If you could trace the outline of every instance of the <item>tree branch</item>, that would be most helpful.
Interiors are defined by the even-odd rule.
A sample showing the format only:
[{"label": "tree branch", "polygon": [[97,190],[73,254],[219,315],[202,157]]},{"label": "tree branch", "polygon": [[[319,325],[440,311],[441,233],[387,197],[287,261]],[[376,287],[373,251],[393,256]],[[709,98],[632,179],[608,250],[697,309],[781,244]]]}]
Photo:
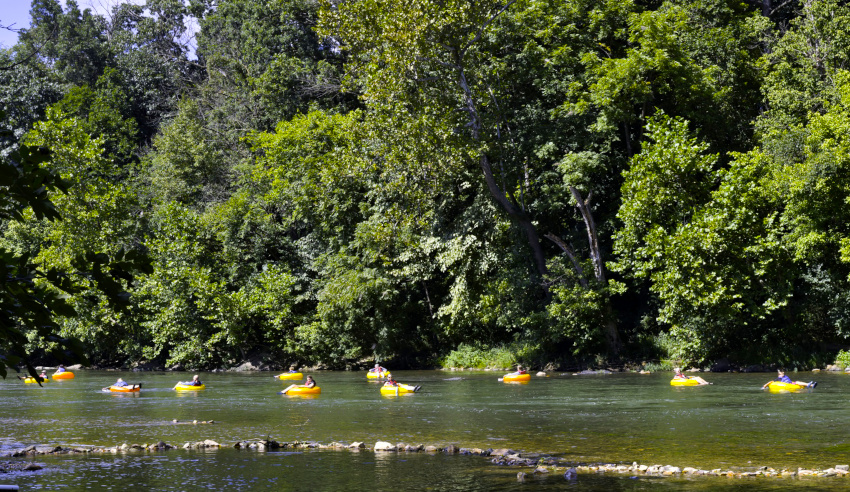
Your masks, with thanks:
[{"label": "tree branch", "polygon": [[575,270],[578,276],[579,282],[583,288],[587,289],[589,287],[580,264],[577,259],[573,250],[559,237],[550,232],[543,236],[552,241],[564,251],[572,262]]},{"label": "tree branch", "polygon": [[511,5],[515,3],[515,0],[511,0],[497,12],[486,22],[481,26],[473,39],[469,41],[465,47],[461,51],[461,56],[463,56],[470,47],[480,39],[483,33],[484,29],[490,25],[496,18],[508,9]]}]

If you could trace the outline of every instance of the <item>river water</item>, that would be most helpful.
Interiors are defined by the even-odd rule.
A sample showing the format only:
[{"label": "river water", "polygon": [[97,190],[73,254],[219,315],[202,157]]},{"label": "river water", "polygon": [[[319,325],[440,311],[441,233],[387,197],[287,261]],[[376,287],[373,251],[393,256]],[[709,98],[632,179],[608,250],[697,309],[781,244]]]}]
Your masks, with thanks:
[{"label": "river water", "polygon": [[[321,372],[314,374],[323,393],[315,397],[289,397],[276,394],[291,382],[274,380],[269,373],[200,373],[208,389],[195,393],[174,392],[172,386],[187,374],[80,371],[73,380],[49,382],[43,388],[9,379],[0,382],[0,453],[33,444],[116,446],[120,444],[150,444],[161,440],[179,447],[186,442],[212,439],[227,447],[214,451],[171,450],[166,452],[107,455],[65,455],[36,458],[43,471],[0,475],[0,484],[17,484],[24,490],[193,490],[202,489],[362,490],[515,490],[519,468],[496,466],[483,457],[419,453],[384,453],[339,451],[261,452],[231,449],[236,441],[270,438],[277,441],[364,442],[370,445],[379,440],[427,445],[514,449],[565,458],[574,463],[637,463],[729,469],[782,468],[825,468],[850,463],[849,415],[850,375],[822,373],[788,374],[795,379],[820,381],[813,391],[775,394],[759,389],[773,374],[707,374],[712,386],[679,388],[669,386],[670,374],[552,375],[523,384],[503,384],[493,372],[400,371],[395,374],[400,382],[422,385],[421,393],[381,397],[378,383],[368,382],[363,372]],[[711,490],[718,487],[778,490],[825,489],[850,486],[850,478],[806,479],[646,478],[610,475],[581,475],[576,483],[567,483],[561,476],[532,476],[521,486],[536,490],[650,490],[662,484],[669,490]],[[99,390],[119,378],[144,384],[141,394],[104,393]],[[213,420],[211,425],[182,423]]]}]

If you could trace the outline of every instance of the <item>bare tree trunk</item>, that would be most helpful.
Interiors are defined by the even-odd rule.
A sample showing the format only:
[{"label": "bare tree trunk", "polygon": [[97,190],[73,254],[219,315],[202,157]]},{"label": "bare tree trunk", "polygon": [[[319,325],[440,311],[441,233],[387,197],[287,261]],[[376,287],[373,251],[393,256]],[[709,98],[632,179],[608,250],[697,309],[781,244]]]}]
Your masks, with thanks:
[{"label": "bare tree trunk", "polygon": [[[541,277],[545,276],[548,272],[538,233],[531,219],[519,205],[514,200],[510,200],[505,190],[501,189],[496,180],[487,154],[481,154],[480,159],[480,166],[489,191],[499,204],[524,231],[533,255],[536,268]],[[465,106],[464,111],[469,115],[469,125],[474,139],[479,141],[481,134],[481,121],[474,98],[466,77],[460,53],[456,53],[455,65],[458,77],[458,83],[464,94]]]},{"label": "bare tree trunk", "polygon": [[599,248],[595,222],[586,202],[582,197],[580,192],[574,186],[569,186],[569,188],[585,223],[587,232],[591,258],[594,266],[594,271],[597,282],[604,286],[606,282],[604,266]]},{"label": "bare tree trunk", "polygon": [[[594,266],[594,271],[598,284],[602,287],[607,287],[607,281],[603,262],[598,243],[598,237],[593,216],[588,207],[590,196],[589,194],[587,200],[582,197],[580,192],[573,186],[569,186],[570,191],[584,220],[587,232],[591,258]],[[604,331],[609,348],[614,356],[618,356],[621,348],[621,343],[616,322],[610,302],[606,299],[605,311],[606,311]]]}]

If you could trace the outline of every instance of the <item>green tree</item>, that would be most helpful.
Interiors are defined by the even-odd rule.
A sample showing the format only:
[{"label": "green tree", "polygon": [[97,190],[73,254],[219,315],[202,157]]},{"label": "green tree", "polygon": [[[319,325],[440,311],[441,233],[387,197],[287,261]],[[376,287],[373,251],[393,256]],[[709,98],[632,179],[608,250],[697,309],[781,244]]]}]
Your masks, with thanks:
[{"label": "green tree", "polygon": [[[3,267],[0,273],[0,307],[0,374],[6,377],[6,367],[25,365],[32,376],[37,377],[33,364],[33,341],[40,347],[51,347],[53,356],[63,362],[86,362],[85,351],[77,339],[60,335],[59,317],[75,315],[72,303],[66,300],[66,295],[78,295],[85,291],[98,291],[115,308],[126,305],[129,296],[125,289],[133,279],[131,272],[147,270],[149,265],[145,257],[134,250],[113,249],[111,254],[97,253],[92,250],[79,251],[66,265],[52,265],[35,258],[32,252],[8,241],[9,231],[34,220],[57,225],[63,220],[50,194],[57,191],[69,192],[73,183],[61,179],[54,169],[46,167],[51,157],[47,151],[31,144],[43,143],[36,140],[21,145],[0,160],[0,185],[3,191],[0,201],[0,218],[6,237],[0,243],[0,255]],[[13,140],[15,136],[7,131],[2,137]]]}]

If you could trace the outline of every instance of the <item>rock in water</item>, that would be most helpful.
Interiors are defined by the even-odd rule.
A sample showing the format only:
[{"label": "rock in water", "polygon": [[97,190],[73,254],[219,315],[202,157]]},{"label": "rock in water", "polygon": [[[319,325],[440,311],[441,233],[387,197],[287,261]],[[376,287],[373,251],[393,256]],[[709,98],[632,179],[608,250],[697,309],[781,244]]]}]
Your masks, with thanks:
[{"label": "rock in water", "polygon": [[577,473],[576,468],[572,467],[568,469],[567,469],[564,474],[564,478],[569,481],[573,481],[577,480]]},{"label": "rock in water", "polygon": [[524,482],[527,474],[524,472],[518,472],[517,475],[517,481],[520,482]]},{"label": "rock in water", "polygon": [[388,442],[383,441],[379,441],[375,443],[374,447],[374,451],[396,451],[396,446],[395,446]]}]

